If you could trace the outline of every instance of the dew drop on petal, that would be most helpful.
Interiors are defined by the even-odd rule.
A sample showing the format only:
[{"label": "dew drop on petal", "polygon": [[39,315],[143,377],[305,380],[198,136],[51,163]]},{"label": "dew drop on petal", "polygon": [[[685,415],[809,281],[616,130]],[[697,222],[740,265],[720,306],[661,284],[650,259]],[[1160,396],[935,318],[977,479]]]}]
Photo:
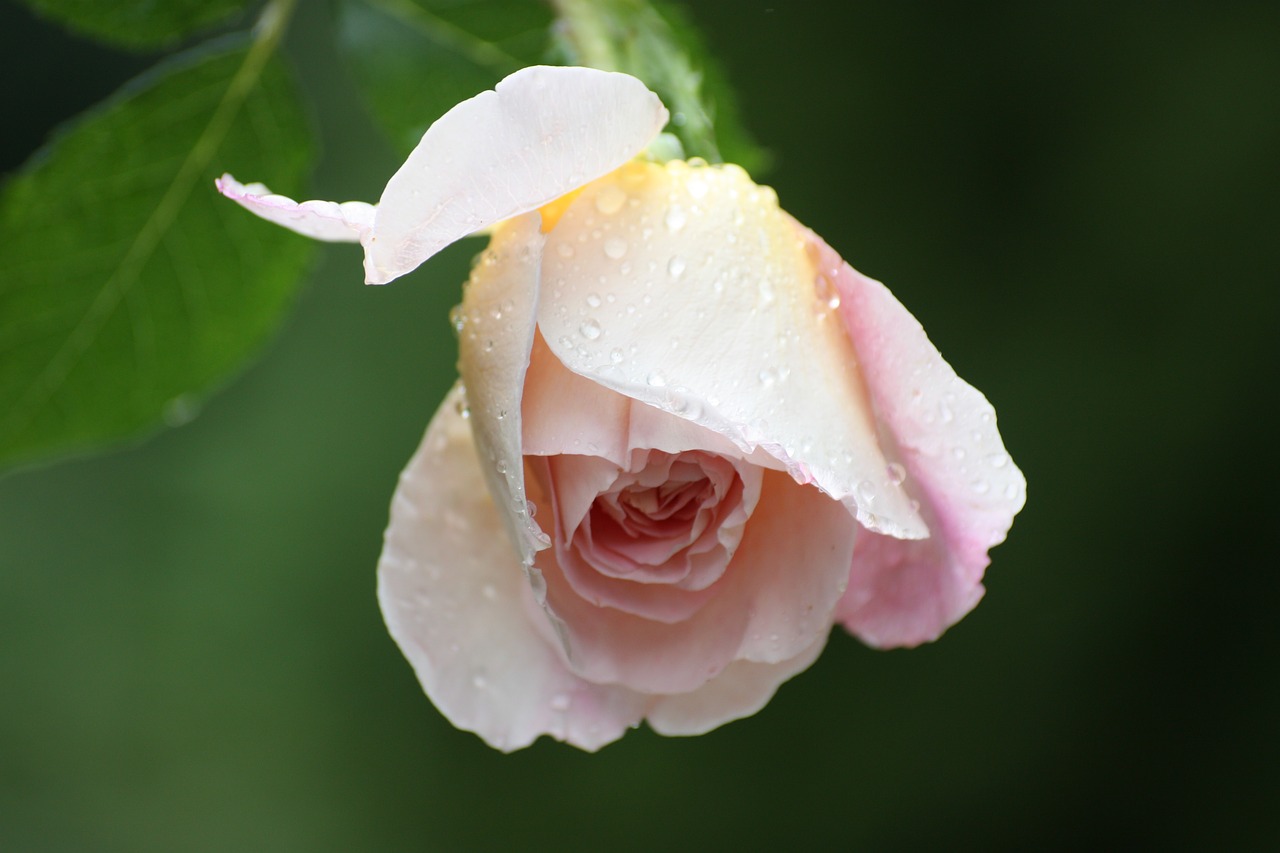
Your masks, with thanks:
[{"label": "dew drop on petal", "polygon": [[497,591],[495,586],[490,583],[485,583],[481,589],[482,594],[486,599],[493,600],[497,598]]},{"label": "dew drop on petal", "polygon": [[588,306],[592,308],[598,308],[601,304],[601,299],[599,294],[592,292],[585,297],[585,301]]},{"label": "dew drop on petal", "polygon": [[682,208],[674,205],[669,208],[664,217],[664,222],[669,231],[673,232],[680,232],[687,222],[687,216]]},{"label": "dew drop on petal", "polygon": [[667,271],[672,278],[679,278],[684,272],[686,268],[686,263],[682,257],[678,256],[673,256],[669,261],[667,267]]},{"label": "dew drop on petal", "polygon": [[607,185],[600,190],[595,199],[595,204],[598,211],[606,215],[611,215],[619,211],[627,201],[627,195],[622,189],[614,185]]},{"label": "dew drop on petal", "polygon": [[757,378],[761,385],[768,387],[772,386],[777,380],[777,374],[773,369],[767,368],[760,371]]},{"label": "dew drop on petal", "polygon": [[561,241],[557,246],[557,254],[562,258],[568,259],[574,256],[575,252],[571,244]]},{"label": "dew drop on petal", "polygon": [[552,711],[563,712],[568,710],[571,704],[571,698],[568,694],[560,693],[553,696],[549,704]]},{"label": "dew drop on petal", "polygon": [[625,240],[617,237],[612,237],[604,242],[604,253],[610,258],[615,260],[620,259],[626,254],[628,246]]},{"label": "dew drop on petal", "polygon": [[655,370],[649,373],[646,378],[647,384],[652,387],[665,387],[667,383],[665,375],[661,371]]},{"label": "dew drop on petal", "polygon": [[596,340],[602,335],[602,329],[599,323],[594,319],[588,319],[579,326],[579,333],[585,338],[589,340]]},{"label": "dew drop on petal", "polygon": [[624,359],[624,352],[619,348],[613,348],[610,353],[610,359],[613,364],[620,364]]},{"label": "dew drop on petal", "polygon": [[900,485],[906,480],[906,471],[903,465],[897,462],[888,464],[887,469],[888,480],[895,485]]}]

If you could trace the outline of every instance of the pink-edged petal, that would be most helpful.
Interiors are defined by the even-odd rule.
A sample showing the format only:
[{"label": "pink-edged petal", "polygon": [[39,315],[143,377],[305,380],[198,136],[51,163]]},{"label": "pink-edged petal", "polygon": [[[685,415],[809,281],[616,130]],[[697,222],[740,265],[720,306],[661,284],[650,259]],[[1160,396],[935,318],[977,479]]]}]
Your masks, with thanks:
[{"label": "pink-edged petal", "polygon": [[312,200],[299,203],[285,196],[273,194],[262,183],[242,184],[229,174],[225,174],[214,182],[220,193],[260,217],[313,239],[332,242],[359,242],[362,234],[372,228],[375,212],[374,206],[363,202],[338,203],[329,201]]},{"label": "pink-edged petal", "polygon": [[445,246],[474,231],[537,208],[613,170],[641,152],[667,122],[667,112],[658,98],[633,76],[591,69],[539,66],[519,70],[490,90],[456,106],[434,123],[383,191],[372,233],[364,239],[366,281],[380,285],[408,272]]},{"label": "pink-edged petal", "polygon": [[926,541],[895,542],[869,535],[859,543],[847,592],[837,613],[849,631],[875,646],[909,646],[932,640],[971,609],[982,596],[981,580],[989,559],[987,550],[1003,541],[1014,517],[1025,502],[1026,481],[1006,451],[997,430],[994,409],[982,394],[959,378],[928,339],[920,324],[881,283],[858,274],[813,232],[795,224],[816,264],[840,298],[839,310],[862,367],[884,441],[896,448],[906,489],[919,503],[932,535]]},{"label": "pink-edged petal", "polygon": [[[539,293],[540,261],[545,237],[540,233],[540,215],[533,213],[499,225],[467,282],[459,312],[459,369],[466,388],[466,397],[485,480],[498,505],[500,517],[525,566],[532,566],[534,552],[551,542],[528,511],[521,444],[523,387],[535,331],[534,321]],[[531,580],[540,587],[539,577],[531,573]]]},{"label": "pink-edged petal", "polygon": [[892,475],[891,461],[882,451],[868,394],[853,350],[790,219],[778,209],[773,191],[756,186],[738,167],[696,167],[674,161],[665,165],[634,162],[581,191],[551,233],[543,263],[544,290],[537,323],[550,349],[570,370],[636,400],[670,411],[727,437],[747,454],[759,447],[781,462],[798,482],[812,483],[847,506],[865,527],[902,538],[922,538],[928,528]]},{"label": "pink-edged petal", "polygon": [[746,525],[742,542],[716,588],[718,594],[685,621],[668,625],[586,602],[567,583],[550,550],[538,553],[537,562],[547,581],[546,607],[564,643],[568,667],[593,683],[619,683],[647,693],[685,693],[699,688],[737,658],[772,664],[795,657],[830,630],[833,608],[843,592],[853,550],[856,524],[846,510],[811,486],[800,485],[784,473],[766,469],[759,503]]},{"label": "pink-edged petal", "polygon": [[782,683],[811,666],[826,645],[827,637],[825,633],[793,658],[773,663],[755,663],[743,660],[733,662],[717,676],[698,689],[689,693],[664,696],[656,701],[646,717],[650,725],[658,733],[671,736],[700,735],[731,721],[752,715],[764,707]]},{"label": "pink-edged petal", "polygon": [[591,751],[617,738],[642,718],[650,699],[623,688],[590,684],[571,674],[528,615],[544,616],[532,605],[520,559],[502,529],[503,524],[486,489],[467,420],[463,418],[463,392],[456,386],[435,415],[420,447],[402,475],[392,505],[391,519],[378,569],[378,597],[390,633],[412,665],[426,694],[455,726],[475,732],[493,747],[506,751],[522,748],[544,733]]}]

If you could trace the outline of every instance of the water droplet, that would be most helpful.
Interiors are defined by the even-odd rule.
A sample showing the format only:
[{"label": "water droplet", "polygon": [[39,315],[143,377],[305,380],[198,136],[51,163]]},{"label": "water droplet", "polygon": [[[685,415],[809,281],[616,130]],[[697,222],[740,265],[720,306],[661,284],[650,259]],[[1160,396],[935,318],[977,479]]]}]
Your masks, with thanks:
[{"label": "water droplet", "polygon": [[482,594],[486,599],[493,600],[497,598],[497,591],[495,586],[490,583],[485,583],[481,589]]},{"label": "water droplet", "polygon": [[985,478],[980,478],[975,480],[971,483],[971,487],[976,494],[983,495],[990,491],[990,484]]},{"label": "water droplet", "polygon": [[647,384],[652,387],[665,387],[667,383],[666,376],[660,371],[656,370],[649,373],[646,378]]},{"label": "water droplet", "polygon": [[588,319],[579,326],[579,331],[581,335],[589,340],[594,340],[600,337],[602,333],[602,329],[599,323],[594,319]]},{"label": "water droplet", "polygon": [[467,420],[470,416],[470,410],[465,398],[459,398],[455,404],[455,412],[462,418]]},{"label": "water droplet", "polygon": [[592,292],[585,297],[585,301],[588,306],[592,308],[598,308],[601,304],[601,299],[599,294]]},{"label": "water droplet", "polygon": [[678,278],[682,275],[686,268],[686,262],[679,256],[673,256],[669,261],[667,268],[669,275],[673,278]]},{"label": "water droplet", "polygon": [[525,505],[527,515],[531,518],[536,517],[538,509],[536,503],[532,501],[527,501]]},{"label": "water droplet", "polygon": [[472,681],[473,686],[477,689],[484,689],[487,685],[487,680],[484,674],[478,673],[473,676]]},{"label": "water droplet", "polygon": [[819,273],[815,279],[815,292],[820,304],[831,310],[838,308],[841,300],[838,292],[828,277],[824,274]]},{"label": "water droplet", "polygon": [[699,200],[705,198],[708,192],[708,186],[706,181],[700,176],[695,176],[689,178],[686,182],[686,189],[693,198]]},{"label": "water droplet", "polygon": [[624,359],[624,352],[619,348],[613,348],[610,353],[610,359],[613,364],[620,364]]},{"label": "water droplet", "polygon": [[899,485],[903,483],[906,477],[906,471],[904,465],[896,463],[889,463],[887,467],[887,474],[890,481],[895,485]]},{"label": "water droplet", "polygon": [[504,420],[508,412],[504,409],[500,409],[497,413],[497,420]]},{"label": "water droplet", "polygon": [[568,259],[573,257],[575,253],[571,244],[562,241],[557,244],[557,254],[562,258]]},{"label": "water droplet", "polygon": [[985,458],[986,462],[994,468],[999,469],[1004,467],[1009,463],[1010,459],[1008,455],[1002,452],[998,452],[987,455]]},{"label": "water droplet", "polygon": [[555,694],[551,699],[549,704],[551,709],[558,712],[564,712],[568,710],[571,704],[571,697],[567,694]]},{"label": "water droplet", "polygon": [[954,420],[954,412],[946,401],[939,403],[938,408],[940,418],[942,423],[946,424]]},{"label": "water droplet", "polygon": [[863,480],[857,486],[857,493],[859,498],[867,502],[873,502],[876,497],[876,485],[869,480]]},{"label": "water droplet", "polygon": [[495,461],[495,468],[499,474],[505,474],[507,471],[507,464],[505,459],[500,458]]},{"label": "water droplet", "polygon": [[617,237],[612,237],[605,241],[604,246],[604,252],[609,258],[617,260],[622,258],[626,253],[628,247],[626,241]]},{"label": "water droplet", "polygon": [[767,276],[760,279],[758,287],[761,300],[766,305],[771,303],[774,299],[774,291],[772,282]]},{"label": "water droplet", "polygon": [[687,217],[683,209],[674,205],[665,213],[664,222],[669,231],[674,232],[680,232],[687,222]]},{"label": "water droplet", "polygon": [[461,305],[456,305],[449,311],[449,319],[456,335],[460,335],[464,330],[466,323],[466,318]]},{"label": "water droplet", "polygon": [[595,200],[595,204],[598,211],[606,215],[612,215],[622,208],[627,200],[627,195],[623,190],[615,185],[607,185],[600,189]]},{"label": "water droplet", "polygon": [[768,387],[772,386],[777,380],[777,375],[775,371],[769,368],[767,368],[760,371],[758,375],[758,380],[763,386]]},{"label": "water droplet", "polygon": [[961,447],[954,447],[952,450],[952,455],[957,461],[961,461],[965,459],[967,455],[967,453],[965,449]]}]

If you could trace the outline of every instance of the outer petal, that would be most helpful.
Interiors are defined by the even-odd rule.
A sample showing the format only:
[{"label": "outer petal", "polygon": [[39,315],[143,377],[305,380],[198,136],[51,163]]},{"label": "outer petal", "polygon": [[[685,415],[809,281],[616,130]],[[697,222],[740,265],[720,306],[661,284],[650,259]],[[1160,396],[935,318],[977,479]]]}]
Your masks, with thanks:
[{"label": "outer petal", "polygon": [[[468,405],[485,479],[499,506],[499,513],[525,567],[532,565],[534,551],[549,546],[550,541],[528,512],[521,445],[522,393],[535,331],[534,321],[539,292],[539,271],[544,238],[540,231],[540,217],[534,213],[500,225],[472,273],[460,308],[459,367],[466,389]],[[540,592],[540,581],[535,574],[531,579]]]},{"label": "outer petal", "polygon": [[849,587],[837,613],[848,629],[873,646],[915,645],[935,638],[976,604],[982,594],[981,578],[989,560],[987,550],[1003,541],[1014,517],[1025,503],[1025,479],[1009,457],[998,434],[994,409],[981,393],[961,380],[928,340],[921,326],[882,284],[856,272],[812,232],[797,224],[815,263],[840,296],[839,312],[861,363],[885,443],[897,448],[907,491],[919,502],[932,534],[927,541],[897,542],[871,535],[859,540]]},{"label": "outer petal", "polygon": [[544,288],[537,321],[549,347],[569,369],[630,397],[677,414],[724,435],[748,453],[758,446],[783,463],[799,483],[815,483],[823,492],[845,503],[865,527],[901,538],[927,536],[927,527],[896,480],[877,439],[877,427],[855,355],[789,219],[778,209],[773,191],[756,186],[737,167],[697,168],[675,161],[664,166],[635,162],[582,190],[553,229],[544,258]]},{"label": "outer petal", "polygon": [[314,200],[299,203],[287,197],[273,194],[261,183],[243,185],[227,173],[214,182],[220,193],[262,218],[314,239],[333,242],[358,242],[363,234],[372,228],[375,212],[374,206],[363,202],[348,202],[342,203]]},{"label": "outer petal", "polygon": [[381,198],[373,232],[365,238],[367,283],[382,284],[410,271],[446,245],[481,228],[537,208],[574,189],[617,168],[643,150],[667,122],[667,112],[656,95],[631,76],[583,68],[539,67],[525,68],[507,77],[496,87],[454,107],[431,126],[401,169],[392,177]]},{"label": "outer petal", "polygon": [[501,531],[502,523],[485,487],[467,420],[462,417],[463,394],[456,386],[434,417],[423,442],[402,476],[392,504],[391,520],[379,566],[378,597],[391,634],[409,660],[429,698],[454,725],[478,733],[487,743],[506,752],[526,746],[543,733],[592,751],[617,738],[642,718],[649,699],[625,689],[590,684],[570,674],[530,620],[523,597],[528,595],[519,557]]},{"label": "outer petal", "polygon": [[700,735],[733,720],[752,715],[764,707],[782,683],[812,665],[825,646],[828,637],[826,633],[794,657],[775,663],[755,663],[743,660],[735,661],[716,677],[700,688],[690,693],[665,696],[658,700],[648,714],[648,722],[656,732],[666,735]]}]

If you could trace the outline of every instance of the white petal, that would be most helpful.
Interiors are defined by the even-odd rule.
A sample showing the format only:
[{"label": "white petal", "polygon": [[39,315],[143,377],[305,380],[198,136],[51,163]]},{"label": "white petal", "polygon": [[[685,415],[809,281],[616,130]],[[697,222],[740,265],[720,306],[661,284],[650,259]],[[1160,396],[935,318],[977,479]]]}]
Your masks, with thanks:
[{"label": "white petal", "polygon": [[527,511],[521,443],[521,400],[535,332],[535,315],[539,292],[540,264],[545,237],[540,233],[540,215],[533,213],[500,225],[471,275],[460,310],[459,369],[464,382],[481,465],[489,489],[499,503],[499,512],[525,566],[532,566],[534,551],[549,546],[550,541]]},{"label": "white petal", "polygon": [[764,707],[782,683],[810,666],[819,656],[827,641],[827,634],[823,634],[818,640],[793,658],[776,663],[755,663],[742,660],[736,661],[703,686],[689,693],[665,696],[658,700],[647,716],[650,726],[662,735],[695,735],[702,734],[730,721],[752,715]]},{"label": "white petal", "polygon": [[414,669],[427,695],[455,726],[473,731],[494,747],[507,751],[525,747],[543,733],[591,751],[619,737],[640,720],[650,699],[625,689],[590,684],[570,674],[528,615],[542,616],[540,609],[524,601],[529,594],[519,557],[506,537],[478,465],[469,424],[462,416],[463,394],[456,386],[434,417],[422,444],[402,475],[392,506],[391,519],[379,565],[378,597],[390,632]]},{"label": "white petal", "polygon": [[927,536],[926,525],[895,478],[878,442],[877,425],[854,351],[840,321],[827,304],[815,269],[791,220],[780,211],[771,190],[756,186],[738,167],[696,168],[675,161],[664,166],[637,162],[582,190],[553,229],[543,259],[544,290],[537,320],[547,344],[569,369],[623,394],[680,415],[723,435],[748,452],[760,447],[784,464],[797,482],[812,483],[847,506],[867,528],[903,539]]},{"label": "white petal", "polygon": [[266,186],[260,183],[244,185],[227,173],[214,182],[220,193],[262,218],[314,239],[332,242],[359,242],[362,234],[370,230],[374,222],[375,206],[362,202],[337,203],[329,201],[312,200],[299,203],[285,196],[272,194]]},{"label": "white petal", "polygon": [[572,190],[617,168],[641,152],[667,121],[667,113],[657,96],[632,76],[589,69],[539,66],[523,69],[507,77],[496,87],[454,107],[429,128],[416,148],[387,185],[379,203],[374,230],[365,240],[367,282],[383,284],[412,270],[443,247],[472,232],[539,207]]}]

